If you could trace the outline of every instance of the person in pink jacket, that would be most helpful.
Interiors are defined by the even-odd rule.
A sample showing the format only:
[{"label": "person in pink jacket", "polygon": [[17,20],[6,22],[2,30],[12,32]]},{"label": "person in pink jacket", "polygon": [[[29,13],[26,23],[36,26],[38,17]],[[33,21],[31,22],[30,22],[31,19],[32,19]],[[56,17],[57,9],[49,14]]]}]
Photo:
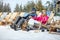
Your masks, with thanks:
[{"label": "person in pink jacket", "polygon": [[43,23],[41,24],[45,24],[48,20],[49,17],[46,15],[45,10],[43,10],[41,15],[38,17],[34,17],[33,19],[37,21]]}]

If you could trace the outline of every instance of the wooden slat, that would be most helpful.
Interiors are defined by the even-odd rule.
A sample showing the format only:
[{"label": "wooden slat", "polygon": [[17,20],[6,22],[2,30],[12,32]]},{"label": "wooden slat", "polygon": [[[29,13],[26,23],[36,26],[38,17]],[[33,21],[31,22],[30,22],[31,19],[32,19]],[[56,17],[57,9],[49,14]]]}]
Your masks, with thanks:
[{"label": "wooden slat", "polygon": [[13,13],[9,13],[5,18],[6,21],[8,21],[12,14]]},{"label": "wooden slat", "polygon": [[0,17],[2,14],[2,12],[0,12]]},{"label": "wooden slat", "polygon": [[19,16],[23,17],[24,16],[24,12],[21,12]]},{"label": "wooden slat", "polygon": [[12,14],[9,20],[10,21],[15,19],[19,14],[20,13],[16,12]]}]

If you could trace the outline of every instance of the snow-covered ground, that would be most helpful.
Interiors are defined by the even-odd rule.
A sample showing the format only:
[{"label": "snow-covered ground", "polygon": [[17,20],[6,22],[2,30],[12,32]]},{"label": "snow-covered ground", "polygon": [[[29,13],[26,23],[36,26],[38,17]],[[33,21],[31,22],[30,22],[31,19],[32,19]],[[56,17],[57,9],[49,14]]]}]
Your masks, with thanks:
[{"label": "snow-covered ground", "polygon": [[47,31],[43,32],[39,31],[41,32],[36,33],[32,30],[28,32],[26,31],[18,30],[20,31],[15,31],[12,29],[7,25],[8,26],[0,26],[0,40],[60,40],[60,35],[53,34],[49,34]]}]

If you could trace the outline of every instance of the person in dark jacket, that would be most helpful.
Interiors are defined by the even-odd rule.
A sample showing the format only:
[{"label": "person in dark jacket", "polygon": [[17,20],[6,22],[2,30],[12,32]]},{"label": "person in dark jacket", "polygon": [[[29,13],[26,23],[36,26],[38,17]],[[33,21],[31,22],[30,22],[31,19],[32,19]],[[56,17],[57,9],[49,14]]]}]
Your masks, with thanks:
[{"label": "person in dark jacket", "polygon": [[34,9],[33,7],[30,14],[26,16],[28,20],[29,19],[33,17],[36,17],[37,16],[36,11],[35,7]]}]

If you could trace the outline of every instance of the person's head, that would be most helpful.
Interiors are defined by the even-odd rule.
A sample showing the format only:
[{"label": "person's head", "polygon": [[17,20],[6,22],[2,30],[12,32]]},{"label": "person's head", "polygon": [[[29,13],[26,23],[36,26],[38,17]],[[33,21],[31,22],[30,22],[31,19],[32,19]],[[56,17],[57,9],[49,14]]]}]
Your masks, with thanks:
[{"label": "person's head", "polygon": [[46,14],[46,10],[42,10],[42,13]]},{"label": "person's head", "polygon": [[36,13],[36,9],[34,8],[32,8],[32,13]]},{"label": "person's head", "polygon": [[46,10],[42,10],[42,14],[45,15],[46,15]]}]

